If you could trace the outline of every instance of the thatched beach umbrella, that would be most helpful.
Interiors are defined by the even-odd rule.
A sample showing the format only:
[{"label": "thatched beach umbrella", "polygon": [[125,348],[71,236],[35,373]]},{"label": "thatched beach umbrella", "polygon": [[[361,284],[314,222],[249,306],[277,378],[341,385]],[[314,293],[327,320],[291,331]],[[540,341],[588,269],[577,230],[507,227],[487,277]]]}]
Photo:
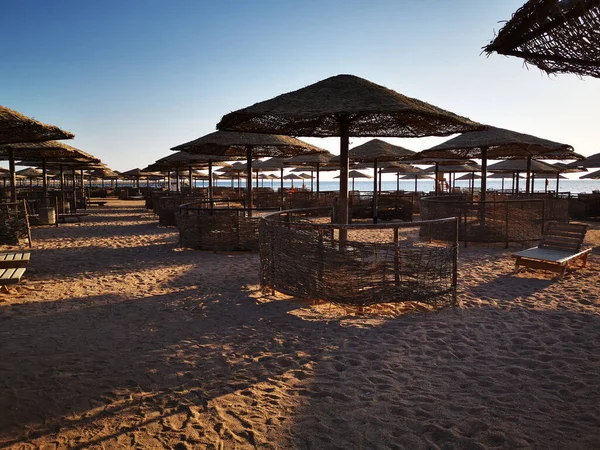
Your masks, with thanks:
[{"label": "thatched beach umbrella", "polygon": [[[233,130],[250,132],[283,134],[297,136],[328,137],[335,136],[340,137],[340,192],[338,214],[342,224],[348,224],[348,195],[349,137],[402,137],[443,136],[486,128],[484,126],[419,100],[411,98],[361,78],[350,75],[338,75],[300,89],[225,115],[216,127],[221,130]],[[346,233],[343,229],[339,238],[346,241]]]},{"label": "thatched beach umbrella", "polygon": [[[370,179],[375,178],[373,177],[357,170],[351,170],[348,172],[348,176],[352,181],[352,186],[351,190],[354,191],[355,183],[355,178]],[[339,179],[342,176],[338,175],[333,178]]]},{"label": "thatched beach umbrella", "polygon": [[389,162],[398,161],[404,158],[412,156],[415,152],[402,147],[388,143],[379,139],[374,139],[349,150],[349,161],[373,164],[372,165],[374,171],[373,184],[373,203],[372,207],[373,213],[373,223],[377,223],[378,180],[378,163],[383,162]]},{"label": "thatched beach umbrella", "polygon": [[421,179],[434,179],[434,177],[430,175],[420,172],[421,173],[416,173],[403,176],[402,179],[408,180],[410,179],[414,179],[414,192],[417,193],[418,191],[418,180]]},{"label": "thatched beach umbrella", "polygon": [[[534,158],[543,158],[545,154],[552,152],[552,159],[575,159],[572,146],[505,129],[494,127],[490,127],[486,130],[463,134],[417,154],[417,157],[430,158],[442,157],[447,158],[453,155],[457,158],[468,159],[477,158],[482,160],[481,169],[483,175],[481,185],[481,201],[485,201],[487,164],[488,159],[496,159],[519,158],[526,159],[528,166]],[[529,193],[529,181],[526,189]]]},{"label": "thatched beach umbrella", "polygon": [[580,179],[600,179],[600,170],[593,172],[580,177]]},{"label": "thatched beach umbrella", "polygon": [[317,196],[320,192],[320,170],[323,165],[329,163],[334,156],[332,153],[325,151],[322,153],[304,155],[300,155],[287,159],[287,163],[292,167],[301,168],[311,168],[316,170],[316,188]]},{"label": "thatched beach umbrella", "polygon": [[[397,182],[397,191],[401,190],[400,189],[400,176],[403,175],[413,174],[417,174],[421,173],[421,169],[418,168],[409,164],[397,162],[391,162],[386,164],[386,167],[380,170],[380,174],[387,173],[392,173],[396,174]],[[416,191],[416,185],[415,187],[415,193]]]},{"label": "thatched beach umbrella", "polygon": [[[257,171],[274,171],[278,170],[280,173],[279,177],[281,181],[280,190],[280,198],[281,206],[283,209],[284,197],[283,185],[284,173],[284,168],[289,167],[288,163],[286,158],[281,158],[272,158],[262,161],[258,161],[253,165]],[[309,156],[307,155],[299,155],[302,156]]]},{"label": "thatched beach umbrella", "polygon": [[[87,159],[99,162],[100,160],[85,152],[69,145],[56,141],[45,141],[43,142],[19,143],[0,145],[0,159],[8,160],[11,173],[15,173],[15,158],[24,159],[34,162],[34,165],[39,163],[42,167],[42,171],[45,175],[46,169],[45,167],[48,162],[67,161],[74,159]],[[11,187],[11,197],[12,201],[16,201],[16,189]],[[47,195],[47,187],[44,180],[44,195]]]},{"label": "thatched beach umbrella", "polygon": [[[48,196],[47,170],[53,165],[60,170],[60,168],[75,163],[101,164],[99,159],[81,150],[64,143],[57,141],[45,141],[40,142],[9,144],[0,147],[0,159],[8,158],[10,161],[11,155],[22,159],[21,165],[28,165],[41,167],[43,184],[43,193],[46,202]],[[61,174],[61,194],[64,198],[63,176]],[[16,190],[11,190],[11,197],[16,199]]]},{"label": "thatched beach umbrella", "polygon": [[32,167],[28,167],[28,168],[23,169],[16,172],[16,175],[18,175],[23,178],[28,179],[30,183],[30,187],[32,187],[33,179],[38,179],[42,178],[42,174],[43,175],[41,171]]},{"label": "thatched beach umbrella", "polygon": [[595,154],[591,155],[580,160],[569,163],[567,166],[573,168],[600,168],[600,152]]},{"label": "thatched beach umbrella", "polygon": [[177,186],[177,190],[180,191],[179,180],[179,170],[185,167],[188,171],[188,177],[191,190],[193,183],[193,170],[200,168],[208,168],[209,179],[208,192],[208,197],[211,201],[213,197],[213,186],[212,182],[213,178],[213,164],[236,158],[232,158],[215,155],[195,154],[183,151],[179,151],[158,160],[151,166],[167,170],[175,169],[176,173]]},{"label": "thatched beach umbrella", "polygon": [[530,0],[515,12],[510,20],[505,24],[496,37],[484,50],[489,54],[494,51],[500,54],[524,58],[527,63],[533,64],[548,73],[570,73],[600,77],[600,2],[596,0]]},{"label": "thatched beach umbrella", "polygon": [[170,150],[182,150],[192,153],[225,156],[231,159],[242,156],[246,156],[247,172],[247,206],[249,215],[252,215],[252,157],[270,157],[290,156],[313,152],[318,153],[324,150],[289,136],[282,136],[271,134],[263,134],[222,131],[218,131],[189,142],[174,147]]},{"label": "thatched beach umbrella", "polygon": [[4,144],[46,141],[56,139],[72,139],[74,135],[55,126],[51,125],[46,125],[9,108],[0,105],[0,144]]},{"label": "thatched beach umbrella", "polygon": [[291,173],[289,174],[284,176],[283,179],[290,180],[291,180],[291,187],[293,190],[294,186],[294,180],[303,180],[303,178],[298,175],[294,174],[295,173]]}]

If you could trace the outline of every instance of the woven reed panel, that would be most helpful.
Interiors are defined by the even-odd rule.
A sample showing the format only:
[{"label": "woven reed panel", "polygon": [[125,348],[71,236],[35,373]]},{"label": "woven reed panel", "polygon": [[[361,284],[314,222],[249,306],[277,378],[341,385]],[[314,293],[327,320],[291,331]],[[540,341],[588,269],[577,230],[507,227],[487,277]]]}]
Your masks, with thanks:
[{"label": "woven reed panel", "polygon": [[[291,225],[281,220],[261,220],[260,227],[261,286],[294,295],[324,300],[345,305],[359,306],[410,301],[417,301],[436,305],[451,304],[455,303],[456,287],[453,278],[457,249],[454,243],[423,241],[418,236],[432,234],[421,229],[430,227],[426,225],[399,230],[400,239],[397,245],[392,241],[393,229],[388,229],[388,239],[349,239],[345,245],[340,245],[335,228],[310,227],[304,219],[300,221],[305,225],[301,228],[294,227],[297,219],[293,218]],[[453,222],[455,243],[457,223]],[[367,230],[361,233],[363,237],[371,232]]]},{"label": "woven reed panel", "polygon": [[184,212],[177,214],[177,225],[179,229],[181,246],[200,250],[221,251],[254,251],[258,250],[258,229],[259,217],[247,217],[243,211],[215,209],[213,214],[206,211],[195,211],[188,214]]}]

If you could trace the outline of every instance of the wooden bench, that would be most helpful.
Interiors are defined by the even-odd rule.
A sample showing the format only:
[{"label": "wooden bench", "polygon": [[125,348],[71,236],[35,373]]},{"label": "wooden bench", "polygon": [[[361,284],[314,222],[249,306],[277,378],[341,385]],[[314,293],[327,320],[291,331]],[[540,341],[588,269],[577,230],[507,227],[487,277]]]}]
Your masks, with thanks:
[{"label": "wooden bench", "polygon": [[31,254],[27,252],[18,252],[14,253],[0,253],[0,269],[7,268],[20,268],[24,267],[28,265],[30,261]]},{"label": "wooden bench", "polygon": [[8,292],[8,285],[16,284],[20,282],[21,278],[27,269],[24,268],[4,268],[0,270],[0,286]]},{"label": "wooden bench", "polygon": [[571,262],[580,260],[580,267],[585,267],[587,263],[587,257],[592,248],[582,249],[588,224],[550,222],[538,246],[511,255],[516,258],[515,265],[515,271],[518,271],[521,266],[536,269],[545,270],[558,273],[558,279],[562,278]]},{"label": "wooden bench", "polygon": [[96,201],[88,200],[87,203],[88,206],[92,206],[94,205],[101,206],[105,206],[107,203],[107,201]]}]

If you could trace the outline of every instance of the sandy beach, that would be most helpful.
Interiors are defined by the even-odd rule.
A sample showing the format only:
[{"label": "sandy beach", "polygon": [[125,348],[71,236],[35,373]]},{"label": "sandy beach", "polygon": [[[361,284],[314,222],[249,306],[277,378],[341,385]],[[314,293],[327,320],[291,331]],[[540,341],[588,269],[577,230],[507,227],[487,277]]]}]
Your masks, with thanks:
[{"label": "sandy beach", "polygon": [[460,248],[459,291],[460,307],[431,311],[418,307],[374,310],[361,314],[343,308],[280,295],[262,295],[257,284],[259,258],[257,253],[212,253],[178,248],[178,230],[159,227],[157,217],[144,209],[142,201],[111,201],[104,207],[92,207],[82,223],[33,228],[32,260],[21,284],[0,296],[0,449],[106,449],[129,448],[168,449],[437,449],[517,448],[600,449],[600,222],[590,222],[586,244],[595,247],[587,266],[556,282],[545,272],[526,270],[514,275],[510,249]]}]

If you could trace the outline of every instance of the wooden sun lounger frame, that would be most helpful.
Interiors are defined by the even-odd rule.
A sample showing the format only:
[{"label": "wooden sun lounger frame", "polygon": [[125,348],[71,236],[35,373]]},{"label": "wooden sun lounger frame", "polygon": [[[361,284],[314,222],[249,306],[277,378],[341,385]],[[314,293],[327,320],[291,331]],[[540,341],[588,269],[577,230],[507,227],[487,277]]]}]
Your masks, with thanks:
[{"label": "wooden sun lounger frame", "polygon": [[565,274],[570,263],[580,259],[580,265],[577,267],[585,267],[587,264],[587,257],[592,248],[582,249],[588,225],[587,224],[550,222],[545,233],[537,246],[511,255],[516,258],[515,265],[515,271],[518,271],[521,266],[536,269],[545,270],[558,273],[557,279],[561,279]]},{"label": "wooden sun lounger frame", "polygon": [[4,291],[9,292],[8,285],[16,284],[19,283],[26,270],[26,267],[29,263],[31,254],[28,252],[13,252],[9,253],[0,253],[0,288],[6,290]]},{"label": "wooden sun lounger frame", "polygon": [[13,253],[0,253],[0,269],[9,268],[19,268],[26,267],[30,261],[31,253],[27,252],[15,252]]}]

